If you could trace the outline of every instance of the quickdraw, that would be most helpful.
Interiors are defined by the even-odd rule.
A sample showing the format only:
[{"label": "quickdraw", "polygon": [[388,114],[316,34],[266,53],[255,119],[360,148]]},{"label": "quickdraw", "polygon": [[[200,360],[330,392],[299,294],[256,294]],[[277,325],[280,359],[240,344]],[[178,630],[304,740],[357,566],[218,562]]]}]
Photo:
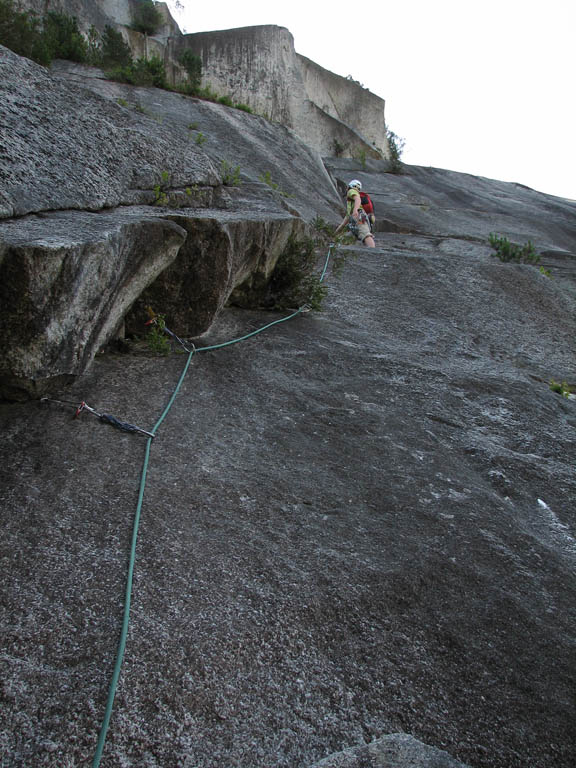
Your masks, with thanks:
[{"label": "quickdraw", "polygon": [[147,312],[150,319],[145,324],[146,326],[155,325],[159,327],[161,331],[166,333],[181,345],[184,350],[189,353],[191,352],[195,352],[195,347],[192,343],[192,350],[189,349],[180,338],[165,325],[164,316],[156,314],[151,307],[147,307]]},{"label": "quickdraw", "polygon": [[[73,418],[76,418],[85,410],[94,415],[101,421],[110,425],[120,430],[127,432],[134,432],[146,435],[147,437],[154,438],[154,434],[134,425],[124,422],[109,414],[104,413],[100,413],[90,406],[83,400],[77,407]],[[76,405],[70,401],[59,400],[46,397],[42,397],[42,401],[54,402],[63,404]]]}]

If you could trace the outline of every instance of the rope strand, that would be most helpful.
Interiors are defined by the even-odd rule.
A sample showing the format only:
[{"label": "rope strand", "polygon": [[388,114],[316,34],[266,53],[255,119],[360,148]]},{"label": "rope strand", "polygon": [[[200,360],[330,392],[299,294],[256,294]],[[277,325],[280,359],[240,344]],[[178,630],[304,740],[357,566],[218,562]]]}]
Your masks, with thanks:
[{"label": "rope strand", "polygon": [[[289,315],[269,323],[243,336],[225,342],[196,349],[193,345],[176,386],[163,412],[151,431],[147,440],[139,488],[138,500],[133,525],[128,569],[126,582],[124,607],[121,633],[112,677],[109,688],[105,712],[98,739],[96,750],[92,764],[92,768],[99,768],[105,743],[113,708],[116,691],[126,647],[129,623],[137,540],[143,502],[152,441],[157,431],[170,411],[188,371],[194,353],[218,349],[238,343],[261,333],[274,326],[287,321],[308,310],[307,304]],[[329,248],[320,281],[324,279],[333,247],[332,243]],[[184,346],[180,339],[170,332],[180,343]]]}]

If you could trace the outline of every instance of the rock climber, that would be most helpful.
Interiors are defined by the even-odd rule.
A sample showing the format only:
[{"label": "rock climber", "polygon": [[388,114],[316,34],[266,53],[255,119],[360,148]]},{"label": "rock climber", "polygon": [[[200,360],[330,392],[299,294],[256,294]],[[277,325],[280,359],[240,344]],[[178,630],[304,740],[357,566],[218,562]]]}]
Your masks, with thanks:
[{"label": "rock climber", "polygon": [[374,248],[375,244],[374,238],[372,234],[368,216],[362,207],[360,192],[362,188],[362,183],[356,179],[349,181],[346,199],[347,209],[346,215],[335,231],[336,236],[346,225],[352,234],[366,246]]}]

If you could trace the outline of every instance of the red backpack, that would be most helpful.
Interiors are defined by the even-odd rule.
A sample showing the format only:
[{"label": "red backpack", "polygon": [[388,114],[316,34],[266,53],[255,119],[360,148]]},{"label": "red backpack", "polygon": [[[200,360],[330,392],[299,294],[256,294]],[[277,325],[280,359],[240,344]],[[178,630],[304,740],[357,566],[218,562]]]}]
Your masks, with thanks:
[{"label": "red backpack", "polygon": [[368,193],[360,190],[361,203],[362,207],[367,214],[370,215],[374,213],[374,209],[373,204],[370,197]]}]

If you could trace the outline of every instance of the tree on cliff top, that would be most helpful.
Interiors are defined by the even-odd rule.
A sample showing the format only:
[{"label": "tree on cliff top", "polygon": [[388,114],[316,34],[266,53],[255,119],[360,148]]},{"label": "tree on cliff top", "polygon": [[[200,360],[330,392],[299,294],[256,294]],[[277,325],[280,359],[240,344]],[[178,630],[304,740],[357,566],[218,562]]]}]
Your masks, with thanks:
[{"label": "tree on cliff top", "polygon": [[189,77],[189,84],[192,92],[198,92],[201,86],[202,74],[202,61],[200,57],[194,54],[190,50],[186,50],[179,56],[179,61],[186,70]]},{"label": "tree on cliff top", "polygon": [[85,39],[79,30],[76,18],[54,12],[48,12],[44,18],[43,36],[45,45],[50,59],[60,58],[72,61],[81,62],[86,61],[88,54],[88,47]]},{"label": "tree on cliff top", "polygon": [[135,30],[147,35],[154,35],[162,25],[163,21],[162,15],[153,0],[139,0],[138,6],[134,14],[132,22],[132,26]]},{"label": "tree on cliff top", "polygon": [[107,25],[102,36],[101,45],[98,56],[99,61],[95,62],[106,68],[117,66],[126,67],[132,65],[132,56],[130,48],[125,41],[121,33],[109,25]]},{"label": "tree on cliff top", "polygon": [[40,34],[38,22],[30,13],[17,11],[12,0],[0,0],[0,43],[20,55],[31,58],[42,63],[47,63],[38,53]]},{"label": "tree on cliff top", "polygon": [[32,12],[23,12],[18,10],[13,0],[0,0],[0,43],[20,55],[32,59],[41,64],[48,65],[55,57],[80,62],[86,61],[88,54],[88,46],[78,27],[77,19],[55,12],[46,13],[41,19]]}]

